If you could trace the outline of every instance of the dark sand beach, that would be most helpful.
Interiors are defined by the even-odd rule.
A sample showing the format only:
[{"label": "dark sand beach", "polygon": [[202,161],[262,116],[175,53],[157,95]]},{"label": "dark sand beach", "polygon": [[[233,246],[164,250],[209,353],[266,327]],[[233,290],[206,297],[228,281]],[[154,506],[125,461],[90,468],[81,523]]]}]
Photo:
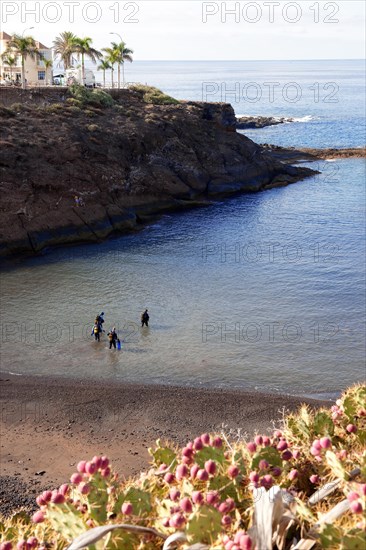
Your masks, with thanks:
[{"label": "dark sand beach", "polygon": [[158,438],[165,439],[181,444],[204,432],[231,432],[233,436],[269,432],[274,422],[279,424],[283,410],[296,410],[304,401],[315,407],[330,403],[286,395],[268,394],[237,390],[219,390],[164,386],[152,386],[65,379],[18,376],[2,373],[0,377],[1,423],[0,463],[1,471],[0,514],[7,514],[23,505],[30,510],[34,507],[35,496],[44,488],[54,488],[67,481],[79,460],[92,458],[95,454],[105,454],[111,459],[113,467],[122,476],[127,477],[147,468],[149,463],[148,449]]}]

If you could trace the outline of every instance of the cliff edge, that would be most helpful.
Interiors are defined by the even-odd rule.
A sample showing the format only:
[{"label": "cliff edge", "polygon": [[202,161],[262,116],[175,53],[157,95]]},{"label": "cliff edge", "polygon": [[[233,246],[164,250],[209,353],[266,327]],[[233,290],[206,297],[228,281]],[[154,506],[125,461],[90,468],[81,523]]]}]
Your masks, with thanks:
[{"label": "cliff edge", "polygon": [[[80,90],[72,95],[68,89],[46,89],[42,91],[3,89],[0,93],[1,144],[0,163],[1,219],[0,226],[0,255],[37,253],[47,246],[101,240],[113,233],[131,230],[160,212],[200,204],[211,197],[239,192],[256,192],[270,187],[292,183],[314,173],[306,167],[293,167],[235,131],[236,121],[234,112],[230,104],[213,104],[197,102],[177,102],[162,95],[164,104],[158,104],[142,89],[113,91],[111,96],[100,90],[93,92]],[[75,196],[82,199],[82,206],[76,205]]]}]

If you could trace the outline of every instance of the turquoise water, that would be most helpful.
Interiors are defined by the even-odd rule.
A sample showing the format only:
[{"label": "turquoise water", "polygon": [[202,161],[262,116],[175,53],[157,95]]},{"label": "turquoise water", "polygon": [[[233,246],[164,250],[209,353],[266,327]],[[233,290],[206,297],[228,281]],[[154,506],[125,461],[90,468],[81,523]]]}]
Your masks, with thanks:
[{"label": "turquoise water", "polygon": [[[362,158],[314,163],[322,174],[288,187],[235,197],[216,203],[211,207],[163,217],[138,233],[110,240],[101,244],[60,249],[7,267],[2,274],[1,300],[2,320],[2,370],[19,374],[54,375],[61,376],[214,387],[252,388],[296,394],[333,396],[350,384],[365,378],[365,183],[365,166]],[[123,342],[122,352],[109,351],[106,336],[97,344],[90,335],[95,313],[105,311],[106,330],[115,325]],[[308,142],[316,146],[318,138],[310,123],[294,123],[300,145]],[[139,327],[140,312],[149,307],[151,321],[149,329]],[[325,113],[319,124],[327,134],[327,144],[340,140],[324,121]],[[345,126],[350,132],[350,119],[358,120],[356,112],[363,106],[349,100],[352,105]],[[290,125],[282,125],[275,130],[284,142]],[[315,114],[299,108],[297,112],[280,112],[285,116]],[[196,74],[187,73],[188,82],[194,81]],[[355,98],[360,93],[355,84]]]}]

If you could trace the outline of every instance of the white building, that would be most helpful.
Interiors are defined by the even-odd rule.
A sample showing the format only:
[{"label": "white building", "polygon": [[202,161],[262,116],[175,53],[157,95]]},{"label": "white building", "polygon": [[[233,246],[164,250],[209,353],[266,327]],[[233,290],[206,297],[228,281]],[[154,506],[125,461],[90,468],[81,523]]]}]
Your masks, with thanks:
[{"label": "white building", "polygon": [[[44,60],[37,56],[33,60],[29,55],[25,59],[25,78],[28,86],[40,86],[52,84],[52,67],[45,68]],[[11,39],[11,36],[5,32],[0,32],[0,83],[10,81],[21,83],[21,58],[18,54],[16,62],[16,66],[11,67],[4,62],[3,55],[8,50],[8,44]],[[41,56],[47,60],[52,60],[52,50],[35,39],[36,48],[37,47]]]}]

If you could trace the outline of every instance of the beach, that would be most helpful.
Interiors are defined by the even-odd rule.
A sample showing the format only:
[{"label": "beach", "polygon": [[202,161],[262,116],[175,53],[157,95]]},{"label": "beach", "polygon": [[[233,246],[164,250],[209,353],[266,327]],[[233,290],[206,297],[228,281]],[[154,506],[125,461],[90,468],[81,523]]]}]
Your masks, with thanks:
[{"label": "beach", "polygon": [[68,481],[79,460],[91,458],[95,455],[106,455],[111,459],[112,465],[122,478],[135,475],[149,467],[148,449],[159,438],[181,445],[204,432],[219,432],[223,430],[234,437],[250,436],[256,432],[267,433],[273,428],[273,423],[279,424],[284,409],[291,411],[298,409],[301,403],[306,402],[315,407],[331,403],[284,395],[268,394],[235,390],[212,390],[184,387],[156,385],[144,385],[56,378],[17,376],[2,373],[0,378],[1,398],[1,473],[0,514],[7,514],[21,506],[35,510],[34,500],[41,489],[54,488]]}]

